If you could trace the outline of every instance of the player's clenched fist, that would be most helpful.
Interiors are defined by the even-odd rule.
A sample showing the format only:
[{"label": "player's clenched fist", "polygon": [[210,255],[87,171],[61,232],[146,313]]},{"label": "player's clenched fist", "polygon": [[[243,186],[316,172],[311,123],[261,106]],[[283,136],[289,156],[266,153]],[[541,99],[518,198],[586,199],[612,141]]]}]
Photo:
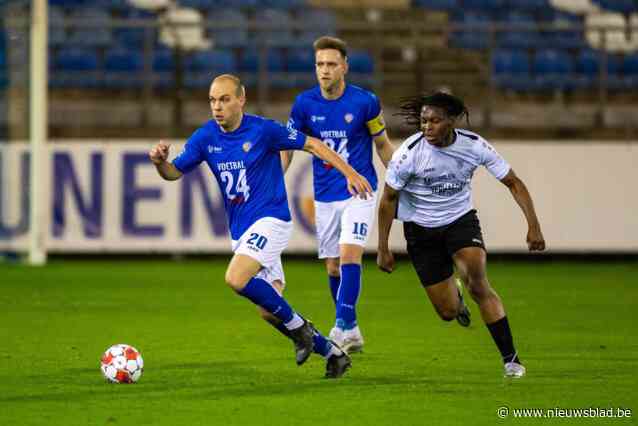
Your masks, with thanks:
[{"label": "player's clenched fist", "polygon": [[167,161],[168,157],[170,144],[167,144],[162,141],[160,141],[157,145],[150,150],[149,155],[152,162],[157,165]]}]

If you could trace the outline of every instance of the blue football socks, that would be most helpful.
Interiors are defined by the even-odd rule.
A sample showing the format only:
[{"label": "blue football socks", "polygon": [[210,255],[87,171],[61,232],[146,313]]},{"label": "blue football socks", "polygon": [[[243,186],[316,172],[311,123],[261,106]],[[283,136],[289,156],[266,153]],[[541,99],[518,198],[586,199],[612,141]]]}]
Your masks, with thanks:
[{"label": "blue football socks", "polygon": [[361,265],[357,264],[341,264],[341,281],[337,295],[336,326],[344,330],[349,330],[357,326],[356,315],[356,304],[360,293],[361,285]]},{"label": "blue football socks", "polygon": [[255,304],[260,306],[282,321],[288,329],[293,329],[303,325],[303,320],[295,313],[287,302],[276,292],[272,286],[262,279],[253,277],[239,293],[250,300]]}]

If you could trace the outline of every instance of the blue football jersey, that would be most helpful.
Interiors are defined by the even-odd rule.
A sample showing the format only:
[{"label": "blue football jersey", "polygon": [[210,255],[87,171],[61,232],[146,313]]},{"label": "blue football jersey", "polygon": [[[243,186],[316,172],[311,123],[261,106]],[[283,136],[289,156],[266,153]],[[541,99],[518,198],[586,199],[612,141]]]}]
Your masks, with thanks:
[{"label": "blue football jersey", "polygon": [[[297,96],[290,115],[288,126],[306,134],[320,139],[335,151],[359,173],[367,179],[376,192],[377,186],[377,177],[373,166],[372,153],[373,137],[379,135],[385,130],[379,100],[374,94],[361,88],[347,84],[342,96],[334,101],[323,98],[319,85]],[[347,187],[347,182],[344,176],[330,165],[315,156],[313,162],[313,179],[315,200],[325,202],[344,200],[351,197]]]},{"label": "blue football jersey", "polygon": [[222,191],[232,240],[238,240],[248,228],[259,219],[265,217],[272,217],[285,221],[291,220],[279,151],[284,150],[301,150],[306,143],[306,135],[293,129],[289,129],[274,121],[257,116],[244,114],[240,126],[232,132],[224,132],[215,121],[211,120],[194,132],[187,142],[183,150],[173,161],[174,166],[183,173],[187,173],[205,161],[213,173]]}]

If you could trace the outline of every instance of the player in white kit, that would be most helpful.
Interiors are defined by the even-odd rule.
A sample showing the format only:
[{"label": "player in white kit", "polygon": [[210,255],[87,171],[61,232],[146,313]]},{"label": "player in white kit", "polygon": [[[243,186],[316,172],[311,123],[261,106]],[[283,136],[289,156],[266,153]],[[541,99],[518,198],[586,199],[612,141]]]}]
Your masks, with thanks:
[{"label": "player in white kit", "polygon": [[408,253],[423,286],[440,317],[447,321],[457,318],[464,308],[462,297],[453,279],[454,267],[480,310],[481,315],[501,354],[506,377],[523,377],[526,371],[515,349],[511,332],[502,302],[489,283],[486,274],[486,251],[478,218],[472,204],[470,183],[475,170],[482,165],[497,179],[507,186],[523,212],[528,224],[527,243],[530,251],[545,250],[545,243],[530,195],[525,185],[508,164],[487,141],[475,133],[455,128],[457,120],[469,114],[462,100],[446,93],[437,93],[417,97],[403,102],[401,115],[407,118],[408,123],[418,125],[420,131],[408,138],[394,154],[387,171],[385,185],[379,209],[379,224],[378,267],[387,272],[393,272],[394,259],[388,245],[388,238],[394,216],[403,222]]}]

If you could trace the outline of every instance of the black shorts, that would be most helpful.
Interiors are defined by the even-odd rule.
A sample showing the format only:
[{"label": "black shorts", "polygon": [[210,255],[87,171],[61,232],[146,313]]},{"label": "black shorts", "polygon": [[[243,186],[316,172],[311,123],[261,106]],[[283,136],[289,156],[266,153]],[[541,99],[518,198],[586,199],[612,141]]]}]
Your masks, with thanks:
[{"label": "black shorts", "polygon": [[431,228],[422,227],[412,222],[404,222],[404,234],[407,244],[407,251],[423,286],[433,285],[449,278],[454,273],[452,255],[462,248],[469,247],[480,247],[485,250],[480,224],[475,210],[471,210],[452,223],[441,227]]}]

